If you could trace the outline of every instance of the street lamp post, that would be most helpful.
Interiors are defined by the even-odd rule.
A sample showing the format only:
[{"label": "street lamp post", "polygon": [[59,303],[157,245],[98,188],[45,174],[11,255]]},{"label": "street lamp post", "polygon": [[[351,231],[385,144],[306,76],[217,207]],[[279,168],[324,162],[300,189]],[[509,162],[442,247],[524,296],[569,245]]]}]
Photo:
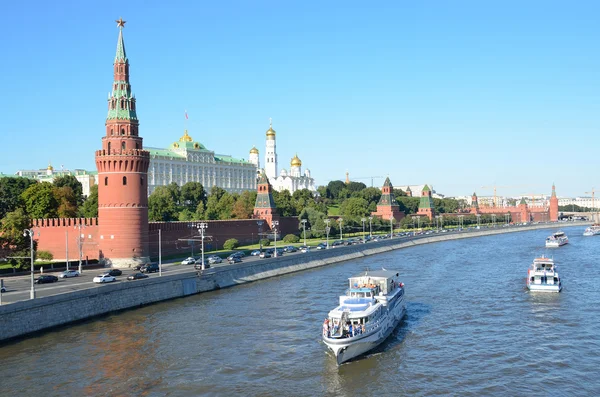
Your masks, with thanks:
[{"label": "street lamp post", "polygon": [[372,238],[372,221],[373,217],[371,216],[368,217],[369,221],[369,224],[370,238]]},{"label": "street lamp post", "polygon": [[199,223],[198,226],[197,226],[201,234],[201,268],[204,272],[205,268],[204,253],[204,239],[205,238],[204,233],[205,229],[207,229],[208,225],[207,223]]},{"label": "street lamp post", "polygon": [[306,226],[307,221],[306,219],[302,219],[301,222],[303,226],[304,243],[304,246],[306,246],[306,229],[305,224]]},{"label": "street lamp post", "polygon": [[32,229],[25,229],[23,233],[23,236],[27,237],[28,235],[30,238],[30,245],[31,277],[31,282],[30,299],[35,299],[35,294],[34,271],[34,244],[33,246],[34,238],[34,230]]},{"label": "street lamp post", "polygon": [[68,272],[69,268],[69,263],[68,246],[68,230],[64,231],[66,232],[66,269]]},{"label": "street lamp post", "polygon": [[329,219],[325,219],[326,226],[325,231],[326,229],[326,246],[328,250],[329,248],[329,235],[330,229],[331,229],[329,225],[330,225],[331,220],[328,218]]},{"label": "street lamp post", "polygon": [[476,214],[477,220],[477,225],[478,229],[480,228],[481,224],[480,220],[481,218],[481,214]]},{"label": "street lamp post", "polygon": [[257,224],[259,229],[258,233],[259,243],[259,249],[261,253],[262,251],[262,238],[261,240],[262,227],[264,223],[264,221],[262,220],[257,220]]},{"label": "street lamp post", "polygon": [[272,221],[273,230],[274,236],[274,257],[278,257],[276,242],[277,242],[277,227],[279,223],[279,221]]},{"label": "street lamp post", "polygon": [[495,229],[496,223],[496,214],[491,214],[493,226]]},{"label": "street lamp post", "polygon": [[413,234],[416,233],[415,224],[415,222],[418,217],[414,216],[410,217],[412,218],[413,224]]},{"label": "street lamp post", "polygon": [[342,227],[343,218],[339,217],[337,221],[339,222],[340,228],[340,240],[343,240],[343,225]]},{"label": "street lamp post", "polygon": [[364,237],[365,239],[365,226],[366,218],[362,217],[364,218],[361,218],[362,225],[363,231],[362,233],[363,243],[365,242]]},{"label": "street lamp post", "polygon": [[158,246],[159,250],[158,252],[159,270],[159,277],[163,276],[162,275],[162,261],[161,242],[161,229],[158,229]]},{"label": "street lamp post", "polygon": [[394,238],[393,237],[393,223],[394,219],[393,215],[390,215],[390,239]]},{"label": "street lamp post", "polygon": [[82,273],[82,251],[83,237],[84,237],[81,232],[82,227],[85,228],[85,225],[82,226],[81,223],[74,227],[79,230],[78,231],[78,241],[79,259],[78,270],[81,275]]},{"label": "street lamp post", "polygon": [[443,229],[443,215],[438,216],[440,217],[440,227],[442,231]]}]

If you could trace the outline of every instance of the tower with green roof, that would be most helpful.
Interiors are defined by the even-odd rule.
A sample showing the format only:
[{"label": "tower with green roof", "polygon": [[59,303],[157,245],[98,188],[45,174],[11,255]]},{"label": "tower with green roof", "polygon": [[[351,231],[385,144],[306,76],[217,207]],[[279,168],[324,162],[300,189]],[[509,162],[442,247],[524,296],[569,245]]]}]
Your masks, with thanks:
[{"label": "tower with green roof", "polygon": [[126,54],[123,33],[125,22],[120,18],[116,22],[119,29],[116,53],[114,60],[112,90],[108,98],[108,112],[105,124],[105,135],[102,139],[102,149],[96,152],[96,164],[98,171],[98,199],[99,247],[102,258],[109,259],[112,266],[125,268],[148,262],[148,201],[147,174],[150,160],[149,152],[143,149],[143,141],[139,134],[139,124],[136,112],[136,99],[132,93],[129,77],[129,61]]},{"label": "tower with green roof", "polygon": [[473,214],[477,214],[480,213],[479,208],[478,202],[478,198],[475,191],[474,193],[473,191],[471,206],[471,211],[469,211]]},{"label": "tower with green roof", "polygon": [[381,189],[382,193],[381,197],[377,205],[377,211],[372,213],[373,216],[380,217],[381,219],[388,220],[392,218],[397,221],[401,220],[405,216],[404,212],[399,210],[399,205],[396,200],[393,191],[393,186],[389,178],[387,176]]},{"label": "tower with green roof", "polygon": [[427,216],[431,221],[435,214],[435,210],[431,191],[427,184],[422,189],[421,195],[418,212],[417,211],[417,215]]},{"label": "tower with green roof", "polygon": [[254,209],[254,218],[265,220],[268,224],[271,229],[273,220],[279,220],[279,215],[276,208],[272,194],[272,187],[264,170],[262,172],[257,183],[257,196]]}]

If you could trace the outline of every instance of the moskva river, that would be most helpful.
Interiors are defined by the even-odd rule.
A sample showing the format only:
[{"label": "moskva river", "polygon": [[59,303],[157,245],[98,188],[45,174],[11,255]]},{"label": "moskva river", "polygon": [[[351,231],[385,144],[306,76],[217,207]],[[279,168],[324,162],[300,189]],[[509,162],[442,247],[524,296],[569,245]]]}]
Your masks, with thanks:
[{"label": "moskva river", "polygon": [[[103,317],[0,347],[0,394],[7,396],[361,396],[438,395],[485,396],[600,396],[600,237],[582,237],[583,227],[564,228],[571,243],[555,250],[544,249],[544,239],[553,229],[524,232],[424,245],[200,295]],[[372,354],[338,367],[320,339],[323,319],[347,287],[347,278],[367,268],[377,268],[398,269],[407,288],[407,316],[387,341]],[[562,293],[529,293],[525,286],[527,268],[536,255],[553,255],[564,285]]]}]

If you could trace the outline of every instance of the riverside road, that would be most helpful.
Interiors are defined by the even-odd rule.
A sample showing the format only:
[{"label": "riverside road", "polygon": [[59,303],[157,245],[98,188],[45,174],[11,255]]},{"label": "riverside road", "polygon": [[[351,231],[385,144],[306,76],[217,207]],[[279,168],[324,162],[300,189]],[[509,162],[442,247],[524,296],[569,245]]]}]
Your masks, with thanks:
[{"label": "riverside road", "polygon": [[[78,277],[66,278],[54,283],[35,285],[36,298],[66,293],[91,288],[103,288],[103,284],[93,283],[92,279],[96,276],[103,273],[103,269],[88,269]],[[7,292],[2,294],[2,304],[12,303],[23,300],[28,300],[30,296],[31,280],[30,275],[4,277],[4,282]],[[219,264],[214,264],[203,272],[209,274],[240,266],[244,266],[259,261],[274,261],[278,258],[261,259],[257,256],[245,256],[242,263],[231,265],[225,260]],[[162,267],[162,273],[166,275],[189,273],[197,272],[192,265],[181,265],[179,260],[175,262],[164,263]],[[455,233],[468,234],[474,237],[489,228],[467,229],[460,231],[453,229],[446,229],[445,233]],[[127,276],[137,271],[124,270],[122,275],[117,277],[116,283],[144,283],[147,279],[131,281],[126,280]],[[437,234],[433,232],[429,234],[411,236],[393,237],[401,241],[415,240],[432,236]],[[303,253],[299,251],[291,253],[285,253],[286,257],[292,255],[299,255],[312,257],[320,252],[312,247],[311,252]],[[579,222],[570,222],[558,224],[547,224],[547,228],[557,228],[561,226],[575,226],[585,223]],[[541,225],[522,226],[510,226],[511,231],[517,228],[524,230]],[[149,274],[149,278],[159,277],[159,272]],[[332,249],[343,251],[346,246],[339,246]],[[377,246],[378,241],[366,243],[372,246]],[[50,274],[57,275],[61,272],[55,272]],[[331,239],[330,243],[335,240]]]}]

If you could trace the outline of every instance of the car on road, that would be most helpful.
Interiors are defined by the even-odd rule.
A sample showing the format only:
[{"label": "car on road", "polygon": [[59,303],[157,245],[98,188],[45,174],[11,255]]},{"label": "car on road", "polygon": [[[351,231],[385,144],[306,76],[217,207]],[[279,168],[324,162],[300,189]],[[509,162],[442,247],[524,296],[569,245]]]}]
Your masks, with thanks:
[{"label": "car on road", "polygon": [[232,260],[232,258],[236,257],[240,259],[242,258],[242,255],[238,254],[240,253],[238,252],[232,254],[227,257],[227,260],[230,261]]},{"label": "car on road", "polygon": [[294,246],[287,246],[283,248],[284,251],[289,253],[290,252],[295,252],[299,250]]},{"label": "car on road", "polygon": [[76,270],[66,270],[59,274],[59,277],[62,278],[78,277],[81,274]]},{"label": "car on road", "polygon": [[221,263],[222,262],[222,258],[218,256],[214,255],[209,257],[208,258],[208,263],[213,264]]},{"label": "car on road", "polygon": [[233,254],[235,254],[242,258],[246,256],[245,252],[243,251],[238,251]]},{"label": "car on road", "polygon": [[316,249],[319,250],[327,249],[327,245],[325,243],[321,243],[317,245]]},{"label": "car on road", "polygon": [[111,276],[115,277],[118,276],[122,275],[122,271],[119,269],[110,269],[107,273]]},{"label": "car on road", "polygon": [[252,256],[259,256],[261,252],[260,250],[254,250],[249,254]]},{"label": "car on road", "polygon": [[136,274],[129,275],[127,278],[127,280],[135,280],[147,278],[149,277],[148,275],[141,273],[134,273]]},{"label": "car on road", "polygon": [[1,288],[0,286],[0,293],[2,293],[6,292],[6,287],[2,286]]},{"label": "car on road", "polygon": [[185,259],[181,262],[182,265],[186,265],[195,264],[196,262],[195,258],[191,257],[189,257]]},{"label": "car on road", "polygon": [[271,258],[271,253],[267,251],[264,251],[260,253],[259,257],[262,258]]},{"label": "car on road", "polygon": [[242,261],[241,257],[237,256],[230,256],[232,257],[228,258],[228,261],[230,264],[241,263]]},{"label": "car on road", "polygon": [[37,284],[51,283],[56,282],[58,281],[58,277],[57,277],[53,275],[40,275],[34,282]]},{"label": "car on road", "polygon": [[96,283],[105,283],[112,282],[116,281],[116,278],[113,276],[111,276],[107,273],[96,276],[96,277],[93,278],[93,282]]},{"label": "car on road", "polygon": [[142,273],[146,273],[159,272],[159,268],[158,264],[145,264],[140,268],[140,272]]}]

